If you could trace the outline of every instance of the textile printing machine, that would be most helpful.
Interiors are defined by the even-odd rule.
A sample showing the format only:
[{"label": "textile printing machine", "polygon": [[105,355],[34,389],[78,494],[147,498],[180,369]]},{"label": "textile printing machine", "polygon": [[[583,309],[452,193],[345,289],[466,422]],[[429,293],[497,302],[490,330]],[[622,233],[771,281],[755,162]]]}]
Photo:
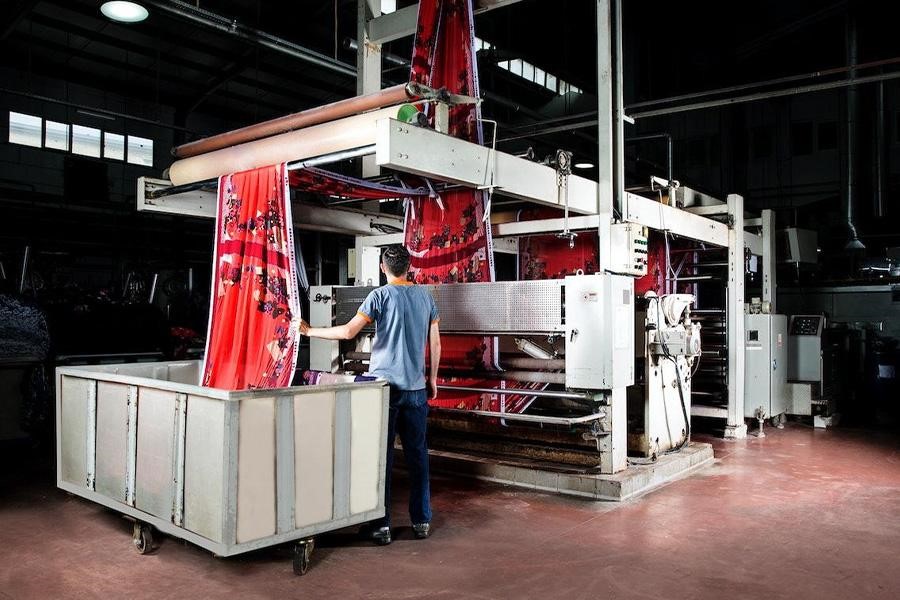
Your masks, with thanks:
[{"label": "textile printing machine", "polygon": [[[628,453],[651,457],[684,447],[689,441],[691,367],[700,350],[700,327],[690,320],[691,295],[648,295],[635,323],[634,279],[620,274],[571,275],[565,279],[428,286],[440,310],[442,335],[497,335],[500,349],[498,370],[463,373],[442,367],[441,376],[450,375],[451,382],[439,385],[440,394],[479,393],[483,400],[475,409],[462,405],[432,408],[429,424],[429,443],[433,448],[502,459],[531,462],[545,468],[584,472],[615,473],[626,468]],[[311,368],[329,371],[365,372],[372,331],[371,326],[350,342],[311,340]],[[326,326],[350,320],[371,288],[320,286],[311,288],[311,325]],[[483,387],[452,382],[453,376],[543,385],[538,389]],[[641,400],[626,410],[626,387],[631,400]],[[634,387],[636,365],[642,385]]]}]

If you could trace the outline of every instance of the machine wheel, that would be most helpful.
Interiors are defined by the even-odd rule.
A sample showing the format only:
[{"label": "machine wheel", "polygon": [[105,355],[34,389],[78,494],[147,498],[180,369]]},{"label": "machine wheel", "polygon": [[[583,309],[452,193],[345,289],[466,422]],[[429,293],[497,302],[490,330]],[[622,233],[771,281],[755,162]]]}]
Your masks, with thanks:
[{"label": "machine wheel", "polygon": [[153,543],[152,526],[135,521],[133,531],[133,543],[138,553],[143,555],[152,552],[153,548]]},{"label": "machine wheel", "polygon": [[295,575],[300,576],[305,575],[308,571],[311,558],[314,548],[314,537],[298,541],[294,548],[293,565],[293,570]]}]

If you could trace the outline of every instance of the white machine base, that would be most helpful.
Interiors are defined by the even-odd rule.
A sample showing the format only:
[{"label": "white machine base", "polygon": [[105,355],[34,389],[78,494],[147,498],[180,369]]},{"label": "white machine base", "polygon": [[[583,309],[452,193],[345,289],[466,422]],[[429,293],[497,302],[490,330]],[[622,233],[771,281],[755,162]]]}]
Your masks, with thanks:
[{"label": "white machine base", "polygon": [[[627,469],[615,474],[587,474],[565,473],[541,470],[512,461],[474,457],[457,453],[434,450],[429,451],[431,471],[464,476],[519,487],[605,501],[625,501],[680,478],[712,464],[714,458],[712,446],[706,443],[691,443],[688,447],[677,453],[660,457],[657,462],[645,465],[630,464]],[[401,465],[405,462],[398,457],[396,464]]]},{"label": "white machine base", "polygon": [[724,439],[743,439],[747,437],[747,426],[746,423],[734,426],[728,425],[725,427],[724,434]]}]

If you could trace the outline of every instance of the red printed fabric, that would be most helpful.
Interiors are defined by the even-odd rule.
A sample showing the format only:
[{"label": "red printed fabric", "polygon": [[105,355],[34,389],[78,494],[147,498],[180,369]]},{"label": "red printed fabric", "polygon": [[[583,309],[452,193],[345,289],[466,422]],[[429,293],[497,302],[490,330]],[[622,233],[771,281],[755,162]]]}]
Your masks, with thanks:
[{"label": "red printed fabric", "polygon": [[[422,284],[485,282],[494,280],[493,260],[490,227],[484,224],[486,193],[481,191],[465,189],[443,192],[439,199],[415,198],[408,202],[404,229],[405,243],[411,255],[411,279]],[[410,81],[438,89],[443,88],[453,94],[477,97],[479,93],[474,44],[473,18],[471,0],[424,0],[419,3],[418,23],[414,45]],[[495,339],[470,336],[447,336],[442,342],[442,368],[472,371],[496,368]],[[476,143],[483,143],[479,108],[471,103],[450,108],[448,134]],[[475,408],[481,398],[480,394],[443,392],[431,405],[453,408]],[[477,375],[471,378],[442,380],[453,385],[496,387],[499,382],[478,380]],[[434,120],[428,105],[425,113]]]},{"label": "red printed fabric", "polygon": [[210,317],[201,385],[231,390],[286,387],[290,385],[296,368],[298,332],[290,326],[292,317],[300,314],[299,293],[295,268],[292,219],[286,167],[282,164],[223,176],[219,180]]},{"label": "red printed fabric", "polygon": [[[574,274],[579,270],[586,274],[594,274],[599,266],[598,237],[595,232],[580,232],[574,240],[574,245],[570,247],[569,240],[552,235],[543,235],[524,237],[519,239],[519,265],[520,279],[527,280],[560,279]],[[519,221],[527,221],[559,218],[563,216],[561,210],[550,208],[535,208],[519,211]]]},{"label": "red printed fabric", "polygon": [[431,196],[431,191],[427,188],[420,187],[416,188],[400,187],[380,184],[311,167],[289,171],[289,181],[291,186],[299,191],[314,193],[337,199],[365,199],[370,200],[396,198],[423,197]]}]

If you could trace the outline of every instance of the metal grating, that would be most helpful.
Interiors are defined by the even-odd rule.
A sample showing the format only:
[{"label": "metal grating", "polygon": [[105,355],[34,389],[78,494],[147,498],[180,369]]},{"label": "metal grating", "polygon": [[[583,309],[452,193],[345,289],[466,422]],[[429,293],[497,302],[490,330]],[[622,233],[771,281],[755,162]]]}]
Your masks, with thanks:
[{"label": "metal grating", "polygon": [[[565,332],[564,315],[563,280],[529,281],[457,284],[427,286],[434,297],[440,313],[442,331],[464,333],[529,334]],[[358,308],[373,287],[335,288],[335,323],[345,323],[355,315]]]}]

